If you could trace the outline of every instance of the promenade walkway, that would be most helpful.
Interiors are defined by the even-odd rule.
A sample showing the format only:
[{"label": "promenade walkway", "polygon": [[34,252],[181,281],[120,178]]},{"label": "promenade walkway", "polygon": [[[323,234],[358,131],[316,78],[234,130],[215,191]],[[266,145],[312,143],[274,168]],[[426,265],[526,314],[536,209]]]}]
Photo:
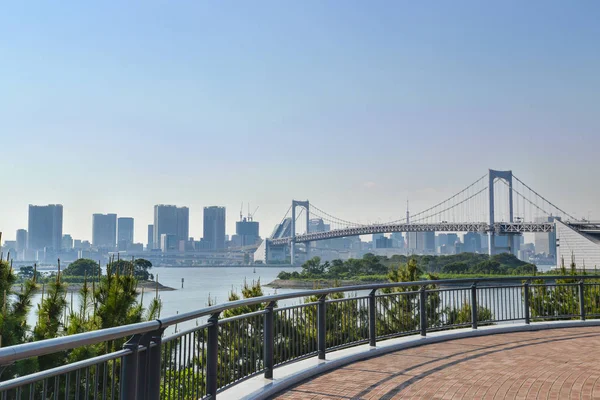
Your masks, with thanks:
[{"label": "promenade walkway", "polygon": [[354,363],[304,382],[277,396],[276,399],[402,399],[407,398],[442,399],[600,399],[600,327],[582,327],[502,334],[456,340],[413,348]]}]

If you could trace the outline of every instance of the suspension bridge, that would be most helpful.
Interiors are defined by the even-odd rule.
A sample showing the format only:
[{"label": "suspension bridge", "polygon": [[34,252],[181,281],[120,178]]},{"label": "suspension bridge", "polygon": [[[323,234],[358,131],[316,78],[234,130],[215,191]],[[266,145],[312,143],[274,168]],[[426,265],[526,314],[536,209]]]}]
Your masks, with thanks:
[{"label": "suspension bridge", "polygon": [[[487,173],[457,193],[427,209],[411,215],[408,211],[399,219],[369,224],[354,222],[339,218],[321,209],[308,201],[294,200],[282,220],[266,243],[267,255],[270,248],[288,247],[292,261],[294,260],[295,244],[312,242],[354,236],[402,232],[477,232],[488,235],[488,250],[490,255],[505,251],[514,252],[513,238],[524,233],[550,233],[556,230],[556,221],[560,221],[573,229],[594,235],[600,232],[600,222],[595,223],[576,218],[556,205],[525,183],[510,171],[489,170]],[[311,219],[319,219],[329,224],[329,230],[311,230]],[[508,248],[503,244],[497,244],[498,237],[508,237]]]}]

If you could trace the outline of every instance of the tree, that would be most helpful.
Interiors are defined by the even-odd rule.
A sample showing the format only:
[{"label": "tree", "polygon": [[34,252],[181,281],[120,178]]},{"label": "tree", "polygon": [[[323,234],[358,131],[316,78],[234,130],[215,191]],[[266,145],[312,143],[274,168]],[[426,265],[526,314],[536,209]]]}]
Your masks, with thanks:
[{"label": "tree", "polygon": [[151,262],[145,259],[134,259],[134,276],[141,280],[150,280],[154,279],[153,274],[149,273],[149,271],[153,266]]},{"label": "tree", "polygon": [[319,258],[321,257],[313,257],[305,262],[302,266],[303,271],[302,272],[303,275],[309,275],[307,276],[316,275],[322,275],[324,272],[324,266],[320,264],[321,259]]},{"label": "tree", "polygon": [[31,279],[35,276],[36,277],[36,281],[40,281],[41,275],[42,274],[38,271],[32,266],[25,266],[20,268],[18,275],[18,276],[24,279]]},{"label": "tree", "polygon": [[63,271],[63,275],[68,276],[75,276],[82,277],[87,276],[98,276],[100,273],[100,268],[99,264],[95,261],[90,259],[82,259],[77,260],[72,263]]},{"label": "tree", "polygon": [[110,268],[113,273],[118,273],[122,275],[131,274],[133,270],[133,275],[136,279],[141,280],[149,280],[153,279],[153,275],[147,271],[152,268],[152,264],[150,261],[143,259],[139,259],[131,261],[120,259],[118,260],[114,260],[109,263]]},{"label": "tree", "polygon": [[461,274],[468,273],[469,271],[469,267],[467,263],[465,262],[456,262],[449,264],[442,267],[442,272],[445,273],[450,273]]}]

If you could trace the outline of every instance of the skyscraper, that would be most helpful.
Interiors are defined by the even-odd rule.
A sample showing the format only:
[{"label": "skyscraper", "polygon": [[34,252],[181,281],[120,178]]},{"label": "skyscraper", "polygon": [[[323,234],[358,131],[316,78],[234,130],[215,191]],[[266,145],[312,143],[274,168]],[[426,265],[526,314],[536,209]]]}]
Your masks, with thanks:
[{"label": "skyscraper", "polygon": [[27,230],[23,229],[18,229],[16,233],[16,251],[21,252],[27,248]]},{"label": "skyscraper", "polygon": [[236,234],[239,239],[239,246],[245,246],[254,245],[259,238],[259,222],[255,221],[250,221],[244,218],[240,221],[236,221]]},{"label": "skyscraper", "polygon": [[469,232],[464,235],[464,246],[463,251],[473,253],[482,253],[482,243],[481,241],[482,237],[480,233],[474,232]]},{"label": "skyscraper", "polygon": [[435,242],[435,232],[423,232],[423,248],[424,252],[429,253],[434,253],[436,249]]},{"label": "skyscraper", "polygon": [[189,237],[189,209],[186,207],[178,207],[174,205],[155,205],[154,208],[153,241],[153,248],[161,248],[161,238],[163,234],[171,235],[175,235],[178,241],[187,241]]},{"label": "skyscraper", "polygon": [[71,235],[69,234],[65,234],[62,238],[62,248],[66,250],[71,250],[73,247],[73,240]]},{"label": "skyscraper", "polygon": [[95,247],[99,248],[114,249],[116,242],[117,220],[117,214],[93,214],[93,221],[92,244]]},{"label": "skyscraper", "polygon": [[154,226],[153,224],[149,224],[147,230],[147,250],[151,250],[154,249]]},{"label": "skyscraper", "polygon": [[130,247],[134,240],[134,219],[130,217],[119,217],[117,221],[117,246],[120,251],[126,250]]},{"label": "skyscraper", "polygon": [[27,245],[29,249],[36,250],[40,250],[46,248],[60,250],[62,242],[63,206],[59,204],[43,206],[29,205],[28,228],[28,232]]},{"label": "skyscraper", "polygon": [[226,212],[225,207],[212,206],[204,208],[203,227],[203,240],[209,242],[211,248],[217,250],[225,248],[225,234]]},{"label": "skyscraper", "polygon": [[[556,256],[556,233],[557,232],[553,231],[548,233],[535,233],[534,236],[535,250],[537,254],[543,253],[549,256]],[[553,222],[556,220],[560,221],[562,219],[559,217],[550,216],[548,217],[544,217],[536,218],[535,222],[542,223],[549,222]]]}]

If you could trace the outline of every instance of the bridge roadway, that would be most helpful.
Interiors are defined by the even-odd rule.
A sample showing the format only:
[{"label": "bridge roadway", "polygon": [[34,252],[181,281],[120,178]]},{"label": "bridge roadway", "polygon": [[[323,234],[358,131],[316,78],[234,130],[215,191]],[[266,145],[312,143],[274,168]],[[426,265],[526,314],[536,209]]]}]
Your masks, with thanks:
[{"label": "bridge roadway", "polygon": [[[517,222],[509,223],[505,222],[501,222],[491,225],[485,222],[466,222],[462,223],[446,222],[438,223],[409,223],[370,225],[351,227],[323,232],[314,232],[295,236],[294,241],[297,243],[310,242],[345,237],[385,233],[404,232],[478,232],[482,233],[493,232],[497,234],[545,233],[554,231],[556,225],[552,222],[540,223]],[[292,241],[291,237],[283,238],[269,239],[270,246],[282,246],[287,245]]]}]

